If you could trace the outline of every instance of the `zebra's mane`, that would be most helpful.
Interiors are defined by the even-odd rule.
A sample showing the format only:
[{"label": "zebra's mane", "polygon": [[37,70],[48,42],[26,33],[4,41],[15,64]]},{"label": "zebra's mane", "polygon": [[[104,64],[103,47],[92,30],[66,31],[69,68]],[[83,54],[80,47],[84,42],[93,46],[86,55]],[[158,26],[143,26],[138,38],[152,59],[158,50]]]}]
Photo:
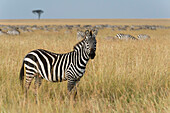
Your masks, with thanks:
[{"label": "zebra's mane", "polygon": [[75,50],[77,46],[81,45],[81,43],[85,41],[85,38],[73,46],[73,50]]}]

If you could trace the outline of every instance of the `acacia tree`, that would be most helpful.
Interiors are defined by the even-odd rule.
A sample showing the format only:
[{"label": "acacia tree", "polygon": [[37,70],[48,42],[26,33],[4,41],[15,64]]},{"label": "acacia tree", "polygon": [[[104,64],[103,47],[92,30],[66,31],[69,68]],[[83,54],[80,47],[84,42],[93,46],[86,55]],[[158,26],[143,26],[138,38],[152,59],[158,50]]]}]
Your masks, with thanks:
[{"label": "acacia tree", "polygon": [[41,14],[45,12],[42,10],[33,10],[32,13],[37,14],[38,14],[38,19],[40,19]]}]

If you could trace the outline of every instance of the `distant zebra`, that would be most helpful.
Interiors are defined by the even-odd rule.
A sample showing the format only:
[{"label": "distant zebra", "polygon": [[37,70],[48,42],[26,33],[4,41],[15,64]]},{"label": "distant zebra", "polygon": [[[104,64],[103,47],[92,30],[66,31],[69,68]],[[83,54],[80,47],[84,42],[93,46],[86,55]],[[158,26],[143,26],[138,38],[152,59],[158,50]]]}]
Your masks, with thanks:
[{"label": "distant zebra", "polygon": [[7,34],[12,35],[20,35],[20,30],[19,32],[18,28],[10,30],[9,31],[8,29]]},{"label": "distant zebra", "polygon": [[140,34],[137,36],[139,40],[140,38],[141,40],[144,39],[150,39],[150,36],[145,34]]},{"label": "distant zebra", "polygon": [[127,40],[131,39],[136,40],[136,38],[134,36],[127,34],[120,33],[115,36],[115,37],[119,38],[121,40]]},{"label": "distant zebra", "polygon": [[82,31],[77,31],[77,40],[81,40],[84,39],[85,33]]},{"label": "distant zebra", "polygon": [[73,51],[63,54],[57,54],[46,50],[40,49],[34,50],[28,53],[24,58],[22,66],[20,72],[20,81],[23,88],[24,72],[24,65],[25,67],[26,73],[25,92],[25,97],[27,97],[27,92],[33,79],[35,78],[35,89],[36,103],[37,101],[37,89],[41,84],[41,79],[45,79],[52,82],[57,82],[68,81],[67,88],[70,94],[73,88],[74,88],[76,93],[77,93],[76,88],[76,84],[78,83],[85,72],[86,65],[89,60],[90,59],[94,59],[95,55],[96,47],[96,32],[95,30],[91,31],[87,30],[85,32],[85,38],[74,46]]}]

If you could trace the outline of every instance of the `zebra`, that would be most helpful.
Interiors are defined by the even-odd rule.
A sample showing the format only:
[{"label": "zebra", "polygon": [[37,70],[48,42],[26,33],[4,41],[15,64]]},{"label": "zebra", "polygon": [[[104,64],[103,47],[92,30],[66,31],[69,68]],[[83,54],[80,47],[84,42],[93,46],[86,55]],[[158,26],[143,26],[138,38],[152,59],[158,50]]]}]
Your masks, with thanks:
[{"label": "zebra", "polygon": [[96,44],[97,43],[96,38],[96,31],[94,30],[86,30],[84,39],[78,43],[73,47],[73,51],[67,53],[61,54],[54,53],[43,49],[40,49],[34,50],[30,52],[24,57],[22,65],[20,72],[20,82],[23,89],[24,87],[23,83],[24,81],[24,66],[25,68],[26,74],[25,89],[24,93],[26,98],[27,98],[27,93],[33,79],[35,78],[35,84],[34,82],[35,87],[35,91],[36,101],[37,103],[37,88],[39,88],[41,84],[41,79],[46,79],[47,81],[54,82],[58,82],[67,81],[67,89],[69,94],[72,94],[74,88],[74,97],[76,96],[77,92],[76,88],[77,84],[80,80],[80,78],[84,75],[86,67],[86,65],[90,59],[94,59],[95,58]]},{"label": "zebra", "polygon": [[136,38],[134,36],[127,34],[120,33],[116,35],[115,38],[119,38],[121,40],[127,40],[131,39],[136,40]]},{"label": "zebra", "polygon": [[85,34],[83,31],[77,31],[77,40],[82,40],[84,38]]},{"label": "zebra", "polygon": [[150,36],[145,34],[140,34],[137,36],[139,40],[140,38],[141,40],[144,39],[150,39]]},{"label": "zebra", "polygon": [[14,28],[16,29],[9,30],[8,29],[7,34],[12,35],[20,35],[20,30],[19,32],[18,28]]}]

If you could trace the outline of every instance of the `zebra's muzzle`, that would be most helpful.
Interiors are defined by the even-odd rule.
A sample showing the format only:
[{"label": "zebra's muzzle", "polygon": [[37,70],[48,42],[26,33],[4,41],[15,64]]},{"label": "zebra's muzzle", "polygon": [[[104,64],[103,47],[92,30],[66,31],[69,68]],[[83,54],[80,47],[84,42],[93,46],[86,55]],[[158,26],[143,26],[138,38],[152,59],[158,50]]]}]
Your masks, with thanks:
[{"label": "zebra's muzzle", "polygon": [[89,57],[92,59],[94,59],[95,55],[95,50],[93,49],[92,48],[89,54]]}]

